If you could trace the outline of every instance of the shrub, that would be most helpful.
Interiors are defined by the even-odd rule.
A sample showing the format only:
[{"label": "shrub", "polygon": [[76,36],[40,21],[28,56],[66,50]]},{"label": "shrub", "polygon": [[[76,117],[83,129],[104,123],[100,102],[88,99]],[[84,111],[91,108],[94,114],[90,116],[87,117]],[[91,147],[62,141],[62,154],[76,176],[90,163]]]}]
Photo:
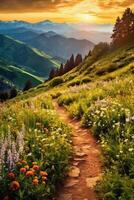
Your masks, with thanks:
[{"label": "shrub", "polygon": [[54,78],[50,83],[50,86],[54,87],[63,83],[64,81],[62,77],[58,77]]}]

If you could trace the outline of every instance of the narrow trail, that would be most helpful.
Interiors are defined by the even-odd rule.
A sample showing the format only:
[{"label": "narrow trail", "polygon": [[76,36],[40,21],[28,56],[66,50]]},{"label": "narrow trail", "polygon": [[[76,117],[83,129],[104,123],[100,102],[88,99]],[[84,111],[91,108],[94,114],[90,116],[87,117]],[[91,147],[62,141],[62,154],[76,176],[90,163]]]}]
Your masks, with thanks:
[{"label": "narrow trail", "polygon": [[79,122],[74,120],[70,118],[67,112],[63,107],[59,107],[57,103],[55,101],[54,103],[55,109],[57,112],[61,120],[65,122],[67,124],[72,128],[72,139],[74,151],[74,154],[73,159],[71,163],[71,167],[67,177],[65,179],[61,185],[58,191],[56,196],[56,200],[97,200],[96,194],[94,190],[97,181],[100,180],[102,172],[101,158],[100,148],[96,140],[92,135],[90,131],[81,127]]}]

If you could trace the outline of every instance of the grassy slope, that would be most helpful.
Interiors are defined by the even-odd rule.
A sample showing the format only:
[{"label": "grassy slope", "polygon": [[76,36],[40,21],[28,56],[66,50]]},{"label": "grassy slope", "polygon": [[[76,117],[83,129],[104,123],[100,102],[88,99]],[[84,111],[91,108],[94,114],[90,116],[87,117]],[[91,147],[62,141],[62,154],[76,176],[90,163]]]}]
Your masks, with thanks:
[{"label": "grassy slope", "polygon": [[[51,87],[51,82],[54,80],[45,83],[36,87],[32,89],[26,93],[26,96],[31,95],[35,95],[39,93],[44,92],[44,89],[52,91],[52,93],[61,93],[66,90],[70,86],[77,86],[82,84],[91,85],[100,81],[108,81],[114,79],[118,77],[127,76],[132,74],[133,76],[134,72],[134,45],[131,44],[121,48],[113,51],[105,55],[98,60],[93,61],[91,57],[88,57],[82,64],[66,74],[62,76],[63,81],[64,82],[56,87]],[[22,98],[26,98],[24,94]],[[17,97],[21,99],[21,96]]]},{"label": "grassy slope", "polygon": [[48,75],[50,71],[53,67],[58,67],[59,65],[59,63],[53,59],[53,58],[38,50],[37,49],[28,47],[27,45],[19,41],[15,40],[10,37],[3,35],[0,34],[0,56],[6,60],[13,64],[16,64],[20,66],[23,66],[25,70],[35,75],[45,77],[43,78],[48,77]]},{"label": "grassy slope", "polygon": [[63,80],[63,83],[52,88],[52,83],[56,80],[52,80],[36,87],[12,100],[10,102],[18,101],[39,95],[41,96],[45,91],[54,98],[58,98],[59,105],[65,105],[71,116],[80,119],[83,125],[93,130],[93,134],[100,140],[102,146],[102,150],[104,154],[104,160],[106,168],[107,169],[102,182],[98,188],[100,199],[107,200],[119,200],[117,199],[126,200],[124,199],[132,200],[134,197],[134,186],[133,182],[134,172],[134,159],[133,152],[134,148],[133,137],[134,139],[133,132],[134,128],[133,126],[134,118],[133,99],[134,65],[134,45],[129,45],[109,53],[98,60],[93,62],[92,58],[88,58],[79,66],[63,76],[58,78]]},{"label": "grassy slope", "polygon": [[22,89],[24,86],[26,81],[30,79],[32,81],[33,85],[35,85],[39,84],[43,82],[43,79],[34,75],[31,74],[23,69],[22,69],[19,67],[15,65],[16,66],[11,65],[8,63],[2,60],[0,60],[0,78],[5,80],[6,80],[7,83],[9,83],[9,85],[15,85],[18,89]]},{"label": "grassy slope", "polygon": [[133,64],[134,66],[134,45],[128,45],[126,46],[121,48],[107,54],[98,60],[93,61],[92,57],[88,57],[82,64],[64,76],[65,81],[67,81],[70,85],[76,82],[76,84],[83,81],[83,83],[86,78],[88,83],[89,82],[99,79],[104,80],[109,80],[121,75],[128,73],[128,74],[134,71]]}]

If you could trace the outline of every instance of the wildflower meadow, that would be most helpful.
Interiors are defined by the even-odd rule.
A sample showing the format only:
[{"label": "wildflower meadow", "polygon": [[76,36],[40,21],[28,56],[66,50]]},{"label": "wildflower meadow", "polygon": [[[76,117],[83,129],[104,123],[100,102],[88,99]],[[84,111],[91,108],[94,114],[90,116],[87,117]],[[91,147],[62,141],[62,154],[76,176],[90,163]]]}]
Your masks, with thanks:
[{"label": "wildflower meadow", "polygon": [[26,100],[19,102],[15,102],[7,104],[1,111],[0,116],[0,134],[1,132],[0,142],[0,199],[5,200],[9,199],[14,200],[40,199],[42,198],[46,199],[50,199],[53,195],[57,181],[61,180],[64,176],[68,168],[69,159],[71,155],[70,130],[67,125],[66,125],[59,120],[54,110],[51,101],[51,97],[45,95],[35,98],[30,98]]}]

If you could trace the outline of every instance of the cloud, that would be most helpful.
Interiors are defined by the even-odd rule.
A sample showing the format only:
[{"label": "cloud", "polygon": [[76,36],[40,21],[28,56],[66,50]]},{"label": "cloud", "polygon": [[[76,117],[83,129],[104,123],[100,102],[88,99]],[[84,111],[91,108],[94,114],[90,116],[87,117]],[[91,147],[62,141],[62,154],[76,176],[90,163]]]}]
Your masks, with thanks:
[{"label": "cloud", "polygon": [[134,5],[134,0],[97,0],[97,3],[100,8],[103,9],[118,8],[124,7],[123,8],[129,7],[133,5]]},{"label": "cloud", "polygon": [[[126,7],[134,8],[134,0],[0,0],[0,15],[1,19],[6,19],[10,20],[16,18],[13,16],[17,16],[16,19],[20,15],[19,19],[26,19],[31,21],[35,21],[40,19],[47,18],[52,20],[55,19],[59,21],[71,21],[75,22],[84,20],[84,18],[81,19],[81,17],[84,13],[88,14],[93,17],[92,18],[92,22],[104,23],[114,23],[115,19],[117,16],[122,14]],[[38,18],[36,17],[38,14]],[[23,18],[22,16],[23,13]]]},{"label": "cloud", "polygon": [[4,0],[0,0],[0,11],[3,12],[40,12],[44,12],[55,11],[59,9],[57,8],[66,7],[70,7],[75,5],[81,1],[79,0],[46,0]]}]

